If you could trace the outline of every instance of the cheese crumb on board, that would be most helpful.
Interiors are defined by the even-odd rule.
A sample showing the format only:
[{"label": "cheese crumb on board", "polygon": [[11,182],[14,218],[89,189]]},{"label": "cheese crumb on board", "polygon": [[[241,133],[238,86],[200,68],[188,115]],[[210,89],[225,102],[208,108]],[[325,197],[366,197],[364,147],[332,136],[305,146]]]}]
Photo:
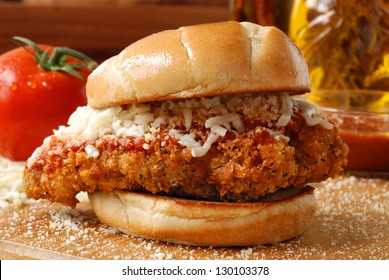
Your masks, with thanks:
[{"label": "cheese crumb on board", "polygon": [[[37,202],[35,200],[27,198],[23,184],[22,180],[24,167],[25,167],[25,162],[18,162],[12,161],[0,156],[0,208],[8,208],[12,206],[20,207],[29,204]],[[84,192],[77,194],[78,199],[83,202],[88,201],[87,194]]]},{"label": "cheese crumb on board", "polygon": [[316,185],[317,209],[313,223],[303,235],[290,240],[272,245],[251,246],[238,248],[224,248],[177,245],[125,235],[99,222],[90,207],[86,204],[81,204],[75,209],[64,207],[55,206],[49,203],[32,204],[17,211],[13,209],[5,210],[0,210],[0,215],[8,220],[5,226],[0,227],[0,241],[19,242],[35,248],[68,254],[68,257],[94,259],[145,259],[149,260],[172,259],[186,260],[211,259],[236,260],[241,259],[247,260],[254,259],[284,259],[288,260],[305,259],[333,259],[338,260],[361,259],[389,259],[389,253],[387,239],[389,227],[389,180],[365,178],[350,176],[342,176],[335,180],[331,179]]},{"label": "cheese crumb on board", "polygon": [[30,201],[26,196],[24,188],[22,182],[22,176],[24,168],[25,162],[17,162],[11,161],[5,158],[0,156],[0,208],[6,208],[11,205],[20,206],[29,203]]}]

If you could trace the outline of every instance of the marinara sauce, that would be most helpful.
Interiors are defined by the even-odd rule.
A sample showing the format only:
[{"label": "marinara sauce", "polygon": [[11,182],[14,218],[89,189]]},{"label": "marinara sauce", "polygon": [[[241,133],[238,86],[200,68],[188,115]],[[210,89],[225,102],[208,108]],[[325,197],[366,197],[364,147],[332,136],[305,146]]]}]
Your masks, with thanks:
[{"label": "marinara sauce", "polygon": [[339,134],[349,147],[348,162],[346,169],[352,170],[363,171],[368,171],[389,172],[389,135],[379,134],[358,133],[345,131],[340,131]]},{"label": "marinara sauce", "polygon": [[330,89],[326,90],[314,90],[313,92],[306,94],[306,98],[315,105],[322,116],[335,125],[338,131],[338,133],[349,147],[348,159],[348,163],[345,169],[349,171],[353,171],[365,173],[385,174],[389,174],[389,91],[379,90],[357,89],[341,89],[333,90]]},{"label": "marinara sauce", "polygon": [[389,172],[389,118],[375,115],[361,114],[354,116],[347,116],[340,114],[334,114],[326,116],[332,122],[338,127],[339,134],[349,147],[348,163],[345,169],[358,171],[377,172]]}]

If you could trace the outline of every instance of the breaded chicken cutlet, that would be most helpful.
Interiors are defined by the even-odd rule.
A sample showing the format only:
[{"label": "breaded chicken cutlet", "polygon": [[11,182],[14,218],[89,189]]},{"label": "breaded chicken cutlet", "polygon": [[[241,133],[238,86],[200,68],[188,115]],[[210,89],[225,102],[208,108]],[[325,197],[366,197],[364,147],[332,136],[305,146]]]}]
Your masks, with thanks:
[{"label": "breaded chicken cutlet", "polygon": [[[180,102],[154,102],[140,106],[134,105],[95,111],[87,107],[78,110],[85,116],[85,111],[94,116],[88,123],[82,124],[82,117],[75,113],[70,127],[62,128],[43,145],[30,160],[24,180],[29,197],[45,198],[74,207],[77,203],[76,194],[81,191],[93,192],[97,190],[111,191],[117,189],[172,195],[179,197],[217,201],[250,202],[263,200],[265,195],[281,188],[293,187],[299,189],[312,182],[319,182],[337,174],[346,161],[343,155],[346,149],[345,145],[332,129],[331,125],[315,114],[312,107],[301,101],[292,100],[286,93],[277,95],[245,95],[237,97],[218,97]],[[108,117],[105,121],[100,115],[116,116],[111,110],[120,111],[120,117]],[[292,114],[285,118],[281,111],[291,107]],[[140,131],[147,132],[142,136],[134,136]],[[94,127],[94,132],[87,134],[90,127]],[[307,113],[311,122],[311,126],[307,124]],[[210,127],[212,121],[220,122]],[[130,136],[128,130],[136,131]],[[211,137],[213,144],[208,147]]]}]

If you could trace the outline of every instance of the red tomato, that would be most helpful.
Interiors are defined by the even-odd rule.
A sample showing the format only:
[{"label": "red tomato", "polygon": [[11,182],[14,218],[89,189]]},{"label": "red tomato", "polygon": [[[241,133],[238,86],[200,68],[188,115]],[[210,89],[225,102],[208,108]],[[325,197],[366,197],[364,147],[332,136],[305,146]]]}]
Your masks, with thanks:
[{"label": "red tomato", "polygon": [[[85,91],[85,81],[91,70],[85,68],[77,71],[85,80],[80,79],[67,73],[58,71],[48,71],[42,68],[25,48],[20,47],[0,55],[0,155],[15,161],[26,160],[43,141],[45,137],[53,134],[53,129],[57,129],[61,125],[66,125],[69,117],[76,108],[87,103]],[[42,50],[49,48],[51,54],[53,46],[39,45]],[[32,51],[32,47],[27,47]]]}]

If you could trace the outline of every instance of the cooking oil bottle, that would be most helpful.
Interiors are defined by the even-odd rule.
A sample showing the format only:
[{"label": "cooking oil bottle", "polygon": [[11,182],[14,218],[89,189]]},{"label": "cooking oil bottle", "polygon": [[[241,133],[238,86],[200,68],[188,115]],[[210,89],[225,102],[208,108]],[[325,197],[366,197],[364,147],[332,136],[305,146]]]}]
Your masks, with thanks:
[{"label": "cooking oil bottle", "polygon": [[289,27],[289,35],[303,52],[309,66],[312,89],[360,89],[389,90],[389,1],[385,0],[295,0],[291,11]]}]

